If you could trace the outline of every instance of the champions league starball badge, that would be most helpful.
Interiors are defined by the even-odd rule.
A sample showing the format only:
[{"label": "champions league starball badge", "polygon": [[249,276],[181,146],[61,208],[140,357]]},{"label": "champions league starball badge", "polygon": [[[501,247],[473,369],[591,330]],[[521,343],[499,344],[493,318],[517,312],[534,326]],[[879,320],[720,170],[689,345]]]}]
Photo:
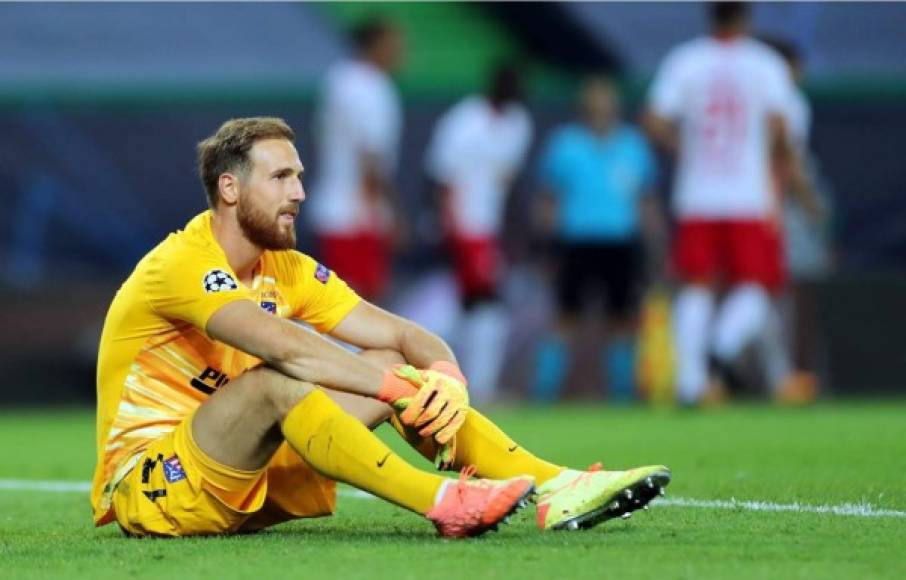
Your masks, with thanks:
[{"label": "champions league starball badge", "polygon": [[214,269],[205,274],[203,280],[204,290],[209,293],[232,290],[236,290],[238,286],[232,275],[222,270]]}]

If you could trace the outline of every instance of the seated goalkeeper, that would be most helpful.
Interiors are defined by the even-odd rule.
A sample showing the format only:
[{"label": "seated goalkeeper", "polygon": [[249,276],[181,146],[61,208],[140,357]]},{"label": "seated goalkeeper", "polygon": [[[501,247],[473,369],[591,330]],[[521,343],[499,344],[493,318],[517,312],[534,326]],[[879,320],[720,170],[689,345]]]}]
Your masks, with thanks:
[{"label": "seated goalkeeper", "polygon": [[[438,337],[361,299],[329,269],[295,250],[295,222],[305,194],[301,182],[303,168],[294,145],[294,132],[279,118],[232,119],[198,146],[198,169],[211,206],[148,253],[118,291],[106,316],[98,359],[97,463],[91,496],[96,525],[115,522],[132,536],[184,536],[252,531],[293,519],[331,515],[336,507],[336,481],[345,482],[427,518],[443,537],[473,537],[493,528],[528,499],[535,499],[541,529],[579,529],[644,506],[669,482],[670,472],[661,465],[622,472],[570,470],[533,456],[468,404],[466,382],[449,347]],[[388,420],[416,448],[443,469],[462,469],[459,480],[414,468],[388,448],[369,430]],[[323,337],[322,333],[361,348],[356,354]],[[317,331],[295,324],[291,319],[303,320]]]}]

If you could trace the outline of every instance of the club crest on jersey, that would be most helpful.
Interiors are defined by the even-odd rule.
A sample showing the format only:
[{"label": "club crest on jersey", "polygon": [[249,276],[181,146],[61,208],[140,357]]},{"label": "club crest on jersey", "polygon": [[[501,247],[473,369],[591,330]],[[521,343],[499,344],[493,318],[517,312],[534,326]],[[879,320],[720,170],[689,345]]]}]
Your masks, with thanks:
[{"label": "club crest on jersey", "polygon": [[203,278],[203,283],[205,291],[209,293],[232,290],[236,290],[238,286],[236,281],[231,274],[219,269],[214,269],[206,273]]},{"label": "club crest on jersey", "polygon": [[186,479],[186,474],[177,455],[175,455],[163,461],[163,465],[165,477],[168,483],[174,483]]},{"label": "club crest on jersey", "polygon": [[326,284],[328,281],[331,273],[328,268],[321,264],[317,264],[314,276],[317,280],[323,284]]},{"label": "club crest on jersey", "polygon": [[277,303],[270,301],[261,301],[260,305],[262,309],[271,314],[277,314]]}]

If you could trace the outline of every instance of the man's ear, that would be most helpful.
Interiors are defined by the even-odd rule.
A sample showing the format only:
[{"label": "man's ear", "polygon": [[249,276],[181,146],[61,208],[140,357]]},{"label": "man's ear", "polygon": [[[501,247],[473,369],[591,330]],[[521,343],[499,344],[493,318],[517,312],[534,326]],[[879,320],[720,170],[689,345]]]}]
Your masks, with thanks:
[{"label": "man's ear", "polygon": [[219,176],[218,183],[219,197],[222,202],[229,206],[234,205],[238,202],[240,189],[239,177],[232,173],[224,173]]}]

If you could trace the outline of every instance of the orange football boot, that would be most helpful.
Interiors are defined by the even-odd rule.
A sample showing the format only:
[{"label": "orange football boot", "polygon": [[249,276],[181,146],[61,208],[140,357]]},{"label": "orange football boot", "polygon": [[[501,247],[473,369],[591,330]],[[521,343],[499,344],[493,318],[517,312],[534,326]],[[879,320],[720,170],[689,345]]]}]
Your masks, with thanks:
[{"label": "orange football boot", "polygon": [[496,530],[500,522],[506,523],[507,517],[527,504],[527,499],[534,491],[534,478],[527,476],[515,477],[507,480],[469,479],[475,472],[474,465],[462,469],[459,481],[450,481],[446,484],[436,504],[425,516],[434,523],[440,536],[446,538],[462,538],[479,536],[489,530]]}]

